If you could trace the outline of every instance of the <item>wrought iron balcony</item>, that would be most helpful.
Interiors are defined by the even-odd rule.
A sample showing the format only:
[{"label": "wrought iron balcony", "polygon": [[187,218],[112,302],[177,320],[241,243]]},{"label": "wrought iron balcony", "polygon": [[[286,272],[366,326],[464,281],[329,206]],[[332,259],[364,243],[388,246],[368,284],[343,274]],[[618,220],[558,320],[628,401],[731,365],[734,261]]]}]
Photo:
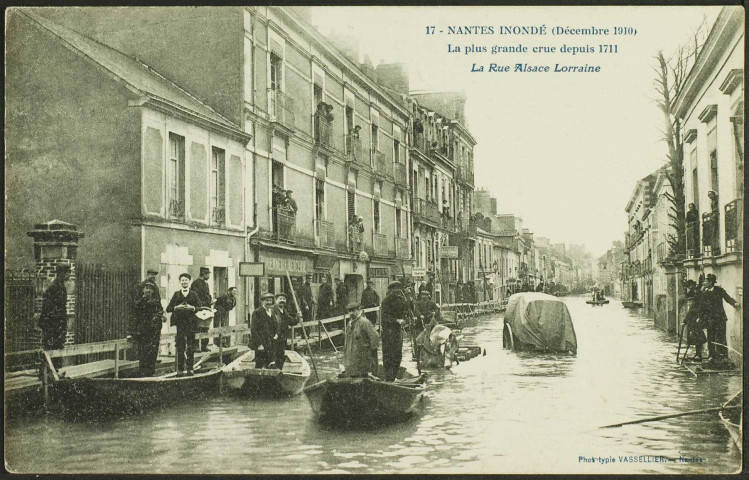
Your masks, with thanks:
[{"label": "wrought iron balcony", "polygon": [[669,247],[666,242],[662,242],[656,246],[656,261],[659,263],[666,261],[669,255]]},{"label": "wrought iron balcony", "polygon": [[701,256],[700,229],[700,225],[699,221],[687,223],[685,227],[687,258],[693,258]]},{"label": "wrought iron balcony", "polygon": [[354,162],[361,163],[363,159],[362,154],[362,142],[358,135],[350,134],[346,134],[346,160],[350,162]]},{"label": "wrought iron balcony", "polygon": [[315,224],[315,230],[317,242],[317,246],[323,248],[335,249],[335,232],[334,225],[332,222],[324,220],[317,220]]},{"label": "wrought iron balcony", "polygon": [[274,89],[269,89],[270,93],[270,106],[269,111],[271,115],[271,121],[279,123],[287,128],[294,129],[294,103],[293,98],[286,96],[282,91]]},{"label": "wrought iron balcony", "polygon": [[184,201],[173,199],[169,203],[168,216],[172,218],[184,219],[185,215],[185,208]]},{"label": "wrought iron balcony", "polygon": [[424,133],[420,133],[414,132],[414,144],[413,146],[425,154],[428,152],[427,147],[426,136]]},{"label": "wrought iron balcony", "polygon": [[725,205],[725,234],[726,252],[735,252],[741,250],[739,224],[739,218],[741,206],[737,200],[735,200]]},{"label": "wrought iron balcony", "polygon": [[330,123],[322,113],[314,113],[314,136],[316,144],[328,147],[332,147],[331,136],[332,129]]},{"label": "wrought iron balcony", "polygon": [[393,162],[393,170],[394,180],[397,185],[407,186],[408,183],[407,180],[408,175],[405,163]]},{"label": "wrought iron balcony", "polygon": [[703,254],[706,256],[716,256],[720,255],[720,228],[719,215],[718,211],[713,213],[706,213],[702,215],[702,219]]},{"label": "wrought iron balcony", "polygon": [[441,225],[441,217],[438,206],[434,203],[428,200],[416,198],[413,204],[414,222],[425,222],[435,226]]},{"label": "wrought iron balcony", "polygon": [[349,251],[355,253],[359,253],[362,249],[363,243],[363,233],[350,227],[349,228]]},{"label": "wrought iron balcony", "polygon": [[226,207],[222,206],[212,208],[212,223],[218,225],[223,225],[225,222],[225,208]]},{"label": "wrought iron balcony", "polygon": [[447,216],[443,214],[442,216],[441,214],[441,224],[443,228],[451,232],[454,232],[455,230],[456,223],[454,218]]},{"label": "wrought iron balcony", "polygon": [[296,217],[291,210],[281,207],[275,207],[275,221],[274,236],[278,241],[292,242],[295,240],[296,234]]},{"label": "wrought iron balcony", "polygon": [[373,250],[375,255],[382,256],[387,256],[388,252],[388,240],[386,235],[375,233],[373,233]]},{"label": "wrought iron balcony", "polygon": [[391,165],[386,161],[384,153],[376,150],[372,150],[372,165],[376,173],[385,176],[392,177],[392,172]]}]

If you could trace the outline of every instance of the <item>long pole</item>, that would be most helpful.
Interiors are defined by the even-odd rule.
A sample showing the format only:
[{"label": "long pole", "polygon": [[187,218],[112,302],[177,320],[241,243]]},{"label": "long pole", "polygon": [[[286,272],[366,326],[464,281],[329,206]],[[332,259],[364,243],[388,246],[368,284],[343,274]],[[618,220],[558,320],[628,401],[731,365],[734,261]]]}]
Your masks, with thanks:
[{"label": "long pole", "polygon": [[[315,364],[314,359],[311,348],[310,343],[303,325],[303,318],[302,323],[301,329],[303,334],[310,358],[315,374],[317,381],[319,381],[319,375]],[[292,282],[288,271],[287,270],[286,275],[288,281],[289,287],[291,291],[293,300],[296,307],[296,311],[301,315],[301,310],[295,294]]]},{"label": "long pole", "polygon": [[682,324],[679,337],[679,342],[677,352],[676,359],[677,363],[679,360],[682,343],[685,327],[686,329],[686,324]]},{"label": "long pole", "polygon": [[741,408],[741,406],[738,405],[734,406],[723,406],[691,411],[657,416],[644,418],[642,419],[604,426],[598,428],[614,428],[626,425],[636,424],[672,418],[705,413],[717,412],[729,409]]}]

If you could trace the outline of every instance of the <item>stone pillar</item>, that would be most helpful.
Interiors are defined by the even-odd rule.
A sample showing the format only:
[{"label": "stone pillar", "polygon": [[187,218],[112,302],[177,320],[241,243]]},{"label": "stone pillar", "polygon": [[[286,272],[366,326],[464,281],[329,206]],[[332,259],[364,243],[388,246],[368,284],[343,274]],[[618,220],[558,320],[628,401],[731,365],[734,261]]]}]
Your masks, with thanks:
[{"label": "stone pillar", "polygon": [[67,333],[66,344],[75,344],[75,309],[76,303],[75,290],[76,268],[75,262],[79,239],[85,235],[75,225],[58,220],[54,220],[34,225],[34,229],[26,234],[34,239],[34,253],[37,274],[40,281],[40,286],[37,290],[35,305],[35,317],[40,316],[43,294],[47,287],[51,284],[55,277],[56,266],[62,264],[70,265],[70,278],[66,284],[68,294],[67,299]]}]

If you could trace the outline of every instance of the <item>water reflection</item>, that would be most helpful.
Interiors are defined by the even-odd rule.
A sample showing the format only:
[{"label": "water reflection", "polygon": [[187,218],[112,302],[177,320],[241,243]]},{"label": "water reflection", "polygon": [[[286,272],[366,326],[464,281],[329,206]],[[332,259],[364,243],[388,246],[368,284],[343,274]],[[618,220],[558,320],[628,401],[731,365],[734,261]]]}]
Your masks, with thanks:
[{"label": "water reflection", "polygon": [[[225,396],[184,402],[161,411],[115,421],[94,423],[68,422],[52,417],[10,419],[6,426],[6,457],[10,469],[23,472],[220,473],[514,473],[726,473],[738,470],[741,458],[716,414],[704,414],[605,430],[597,427],[647,416],[705,408],[727,401],[741,386],[741,376],[694,376],[674,363],[676,344],[671,336],[654,328],[651,321],[623,308],[616,302],[592,310],[581,298],[566,299],[574,321],[580,347],[576,356],[538,355],[501,349],[501,317],[470,318],[463,327],[464,344],[477,343],[488,353],[454,366],[449,370],[430,372],[423,411],[405,423],[363,430],[343,430],[318,424],[304,396],[275,400]],[[703,463],[585,463],[580,457],[623,457],[640,455],[701,458]],[[340,359],[330,352],[315,358],[321,378],[335,374]],[[404,359],[412,358],[408,344],[404,349]]]}]

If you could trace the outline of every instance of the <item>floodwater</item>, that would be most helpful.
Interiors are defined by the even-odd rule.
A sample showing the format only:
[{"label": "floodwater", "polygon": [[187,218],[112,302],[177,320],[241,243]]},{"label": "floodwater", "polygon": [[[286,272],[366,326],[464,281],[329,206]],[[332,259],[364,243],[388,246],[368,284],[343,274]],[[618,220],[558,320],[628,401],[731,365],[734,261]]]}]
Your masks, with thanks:
[{"label": "floodwater", "polygon": [[[740,375],[695,376],[675,363],[675,338],[654,328],[653,321],[622,308],[618,301],[594,309],[575,297],[566,299],[576,328],[579,350],[576,356],[534,355],[502,350],[500,315],[469,318],[463,328],[463,343],[480,344],[487,354],[430,375],[428,393],[420,414],[401,424],[361,431],[348,431],[321,426],[315,420],[304,394],[284,400],[253,400],[229,395],[173,406],[166,410],[120,420],[94,423],[72,422],[53,417],[9,418],[5,428],[6,467],[14,472],[159,473],[688,473],[730,473],[740,470],[741,457],[715,412],[611,429],[597,427],[647,416],[709,408],[726,401],[742,387]],[[338,362],[332,351],[315,355],[321,375],[332,374]],[[404,359],[411,359],[408,342],[404,349]]]}]

